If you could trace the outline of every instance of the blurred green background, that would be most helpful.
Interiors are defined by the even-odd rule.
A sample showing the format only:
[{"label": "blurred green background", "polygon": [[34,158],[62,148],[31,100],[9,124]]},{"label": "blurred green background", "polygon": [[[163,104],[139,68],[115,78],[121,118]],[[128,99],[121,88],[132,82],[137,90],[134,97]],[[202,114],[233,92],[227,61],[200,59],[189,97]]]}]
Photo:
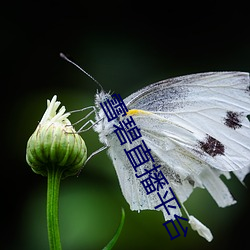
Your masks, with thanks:
[{"label": "blurred green background", "polygon": [[[250,71],[249,20],[247,10],[244,6],[235,4],[220,7],[211,0],[208,5],[196,6],[168,3],[123,1],[99,2],[52,1],[32,2],[19,1],[1,4],[1,39],[2,125],[2,194],[3,198],[2,207],[1,249],[47,250],[48,246],[46,226],[46,178],[34,174],[25,161],[26,142],[35,129],[46,107],[46,100],[56,94],[68,111],[92,105],[97,87],[93,81],[58,56],[60,52],[70,55],[72,59],[103,84],[104,89],[120,93],[123,98],[146,85],[170,77],[199,72],[226,70]],[[114,249],[215,249],[228,248],[234,245],[242,249],[247,249],[249,233],[249,188],[245,188],[234,178],[225,181],[238,202],[236,205],[223,209],[218,207],[206,191],[197,189],[186,203],[187,210],[210,228],[215,238],[210,244],[189,228],[186,238],[180,237],[172,241],[163,225],[164,219],[160,212],[153,211],[131,212],[121,192],[117,177],[111,162],[106,153],[102,152],[89,161],[79,177],[70,177],[62,181],[60,195],[60,225],[63,250],[100,249],[111,239],[120,221],[122,206],[126,213],[125,224],[121,235]],[[91,131],[82,134],[90,153],[101,147],[96,134]],[[71,121],[77,121],[82,114],[72,116]],[[245,180],[246,186],[250,187],[250,176]]]}]

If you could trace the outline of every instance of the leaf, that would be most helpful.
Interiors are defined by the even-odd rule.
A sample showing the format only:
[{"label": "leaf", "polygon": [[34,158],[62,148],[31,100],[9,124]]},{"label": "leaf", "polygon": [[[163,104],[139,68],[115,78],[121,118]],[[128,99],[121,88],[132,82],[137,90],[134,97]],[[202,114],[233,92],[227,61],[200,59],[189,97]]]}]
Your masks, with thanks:
[{"label": "leaf", "polygon": [[118,239],[123,227],[125,219],[125,212],[123,208],[122,209],[122,216],[119,227],[118,228],[115,234],[108,244],[102,249],[104,250],[111,250],[115,244]]}]

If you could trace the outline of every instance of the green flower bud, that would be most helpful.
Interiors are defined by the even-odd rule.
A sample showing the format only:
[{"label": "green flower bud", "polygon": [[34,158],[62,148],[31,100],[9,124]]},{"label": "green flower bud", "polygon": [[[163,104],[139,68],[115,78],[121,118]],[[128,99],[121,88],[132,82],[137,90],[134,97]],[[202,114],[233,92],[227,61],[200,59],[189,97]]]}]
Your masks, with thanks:
[{"label": "green flower bud", "polygon": [[77,174],[86,160],[87,156],[87,149],[83,140],[79,134],[77,134],[70,122],[67,118],[71,113],[65,113],[66,109],[63,105],[57,113],[56,112],[61,102],[56,101],[57,96],[54,96],[51,101],[47,100],[47,109],[44,114],[41,121],[34,132],[29,139],[27,145],[26,158],[27,162],[35,173],[47,176],[50,168],[59,168],[57,170],[62,171],[62,177],[65,177]]}]

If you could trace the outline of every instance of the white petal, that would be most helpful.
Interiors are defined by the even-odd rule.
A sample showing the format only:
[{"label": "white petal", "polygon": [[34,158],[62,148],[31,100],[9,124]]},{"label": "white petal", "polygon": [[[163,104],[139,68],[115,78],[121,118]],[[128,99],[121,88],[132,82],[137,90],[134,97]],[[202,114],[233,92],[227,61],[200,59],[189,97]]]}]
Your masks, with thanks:
[{"label": "white petal", "polygon": [[198,220],[193,216],[191,216],[193,215],[189,216],[189,222],[191,226],[192,229],[198,232],[199,235],[205,238],[208,242],[212,241],[213,237],[213,236],[210,230]]},{"label": "white petal", "polygon": [[57,113],[57,110],[62,102],[57,101],[57,97],[58,96],[54,95],[51,101],[47,100],[47,108],[40,122],[40,124],[42,124],[48,122],[59,122],[67,125],[71,125],[70,121],[66,118],[71,114],[69,113],[65,113],[66,111],[66,109],[63,105]]}]

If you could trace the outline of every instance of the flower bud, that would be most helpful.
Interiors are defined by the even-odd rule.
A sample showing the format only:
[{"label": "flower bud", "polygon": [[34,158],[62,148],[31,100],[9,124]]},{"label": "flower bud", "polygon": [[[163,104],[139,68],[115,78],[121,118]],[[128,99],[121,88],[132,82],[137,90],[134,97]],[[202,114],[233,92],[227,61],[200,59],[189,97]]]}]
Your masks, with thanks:
[{"label": "flower bud", "polygon": [[56,112],[61,102],[56,101],[57,96],[54,96],[51,101],[47,100],[47,109],[44,114],[41,121],[34,132],[29,139],[27,144],[26,159],[27,162],[35,173],[47,176],[49,169],[54,168],[55,170],[62,171],[62,177],[65,177],[77,174],[83,165],[87,157],[87,150],[84,142],[80,135],[76,133],[70,122],[67,118],[71,113],[65,113],[66,110],[64,106],[56,113]]}]

